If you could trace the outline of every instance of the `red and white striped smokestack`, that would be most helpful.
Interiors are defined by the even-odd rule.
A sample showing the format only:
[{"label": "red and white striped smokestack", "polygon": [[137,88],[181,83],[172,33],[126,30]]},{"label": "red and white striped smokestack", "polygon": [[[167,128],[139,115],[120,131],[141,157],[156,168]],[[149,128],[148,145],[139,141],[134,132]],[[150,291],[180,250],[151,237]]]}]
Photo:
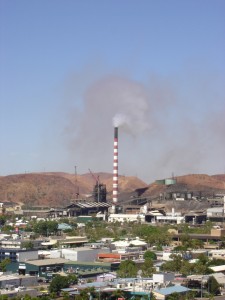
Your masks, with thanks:
[{"label": "red and white striped smokestack", "polygon": [[114,127],[114,152],[113,169],[113,203],[117,203],[118,201],[118,127]]}]

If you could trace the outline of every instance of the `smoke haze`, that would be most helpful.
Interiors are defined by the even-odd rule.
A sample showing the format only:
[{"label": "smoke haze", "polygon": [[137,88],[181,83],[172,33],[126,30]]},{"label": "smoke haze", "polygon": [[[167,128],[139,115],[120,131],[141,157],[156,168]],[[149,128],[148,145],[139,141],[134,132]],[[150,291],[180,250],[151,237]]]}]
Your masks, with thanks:
[{"label": "smoke haze", "polygon": [[[223,136],[225,127],[224,118],[223,94],[216,99],[212,97],[215,91],[215,83],[206,78],[210,84],[202,89],[193,84],[190,76],[188,84],[184,82],[184,78],[170,80],[152,74],[147,82],[141,82],[126,76],[109,75],[90,81],[79,95],[79,101],[82,105],[76,106],[71,102],[64,132],[64,140],[68,146],[69,151],[68,160],[77,162],[79,173],[87,172],[89,168],[94,172],[112,172],[113,160],[113,126],[119,127],[119,175],[137,176],[148,183],[160,178],[170,177],[173,172],[175,176],[193,173],[205,173],[210,174],[223,172],[225,164],[224,159],[225,145]],[[72,88],[71,92],[76,100],[76,90]],[[191,101],[194,96],[196,102]],[[211,91],[207,95],[207,90]]]}]

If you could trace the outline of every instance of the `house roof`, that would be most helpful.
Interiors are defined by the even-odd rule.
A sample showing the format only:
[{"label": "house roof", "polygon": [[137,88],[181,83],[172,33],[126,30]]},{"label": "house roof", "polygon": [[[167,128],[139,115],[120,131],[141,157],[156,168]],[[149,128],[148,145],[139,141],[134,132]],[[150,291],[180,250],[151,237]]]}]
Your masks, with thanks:
[{"label": "house roof", "polygon": [[133,239],[135,240],[131,240],[130,243],[131,244],[137,246],[146,246],[147,244],[147,243],[138,239]]},{"label": "house roof", "polygon": [[218,266],[210,267],[210,269],[211,269],[215,272],[221,272],[225,271],[225,265],[222,265]]},{"label": "house roof", "polygon": [[73,229],[71,228],[73,227],[68,224],[64,223],[60,223],[59,225],[58,223],[58,230],[64,230]]},{"label": "house roof", "polygon": [[57,241],[61,244],[73,244],[86,243],[88,240],[86,236],[66,236],[66,238],[64,239],[60,239]]},{"label": "house roof", "polygon": [[50,258],[48,259],[32,260],[26,262],[26,263],[37,266],[46,266],[58,264],[62,264],[70,262],[71,261],[61,258],[54,258],[50,259]]},{"label": "house roof", "polygon": [[225,275],[222,273],[214,273],[210,275],[213,276],[217,281],[220,285],[225,285]]},{"label": "house roof", "polygon": [[176,292],[177,293],[181,293],[190,291],[191,290],[181,285],[173,285],[175,286],[165,287],[167,288],[155,289],[154,292],[160,294],[167,296],[165,295],[169,295]]},{"label": "house roof", "polygon": [[42,242],[41,245],[45,246],[49,246],[52,245],[50,246],[57,244],[57,240],[51,240],[47,242]]},{"label": "house roof", "polygon": [[117,247],[127,247],[131,245],[138,246],[146,246],[147,244],[146,242],[138,239],[135,239],[131,240],[122,240],[113,242],[111,243]]},{"label": "house roof", "polygon": [[88,261],[84,262],[78,261],[69,261],[69,260],[65,263],[66,265],[85,266],[101,267],[110,267],[111,263],[107,263]]},{"label": "house roof", "polygon": [[125,247],[129,246],[130,243],[127,241],[118,241],[111,243],[117,247]]},{"label": "house roof", "polygon": [[92,283],[87,283],[76,285],[75,287],[79,289],[79,290],[82,289],[92,287],[96,288],[100,288],[107,287],[109,284],[109,282],[90,282]]},{"label": "house roof", "polygon": [[116,253],[99,253],[98,256],[98,258],[102,258],[100,259],[105,258],[111,258],[120,259],[121,255],[122,254]]}]

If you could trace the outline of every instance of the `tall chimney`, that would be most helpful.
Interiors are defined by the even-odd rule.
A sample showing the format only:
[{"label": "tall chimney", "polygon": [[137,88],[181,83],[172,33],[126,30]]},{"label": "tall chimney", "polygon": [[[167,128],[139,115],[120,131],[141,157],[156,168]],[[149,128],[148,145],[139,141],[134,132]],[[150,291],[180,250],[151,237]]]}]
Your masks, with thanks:
[{"label": "tall chimney", "polygon": [[113,169],[113,203],[117,203],[118,201],[118,127],[114,127],[114,152]]}]

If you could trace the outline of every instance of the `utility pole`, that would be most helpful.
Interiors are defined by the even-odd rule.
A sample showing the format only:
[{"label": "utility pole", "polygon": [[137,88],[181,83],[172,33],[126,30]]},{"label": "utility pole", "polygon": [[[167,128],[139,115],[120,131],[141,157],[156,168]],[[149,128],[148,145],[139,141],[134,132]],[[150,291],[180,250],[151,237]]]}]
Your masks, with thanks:
[{"label": "utility pole", "polygon": [[75,185],[76,199],[78,199],[79,195],[79,188],[77,178],[77,166],[73,167],[75,168]]}]

